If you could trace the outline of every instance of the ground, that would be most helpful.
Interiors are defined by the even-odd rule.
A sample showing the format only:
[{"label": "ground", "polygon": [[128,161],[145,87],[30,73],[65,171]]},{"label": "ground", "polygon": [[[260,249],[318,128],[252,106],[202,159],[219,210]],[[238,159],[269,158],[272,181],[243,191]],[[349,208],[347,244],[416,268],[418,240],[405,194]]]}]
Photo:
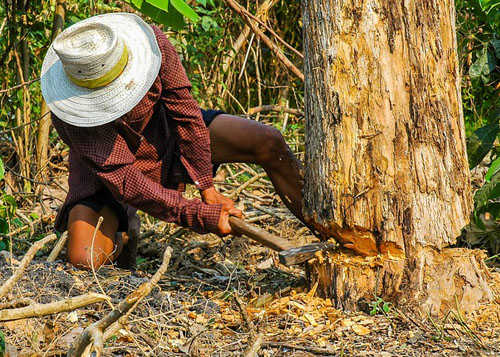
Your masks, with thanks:
[{"label": "ground", "polygon": [[[30,302],[47,303],[92,292],[109,295],[113,307],[151,277],[160,265],[165,247],[172,246],[173,252],[168,271],[155,289],[143,300],[132,314],[126,329],[121,330],[106,342],[104,354],[108,356],[243,356],[247,346],[262,342],[257,354],[261,356],[320,356],[324,355],[389,356],[457,356],[461,355],[496,356],[500,354],[500,269],[491,266],[491,283],[496,300],[471,313],[464,313],[457,306],[446,316],[435,318],[419,318],[416,311],[379,300],[366,301],[367,310],[355,313],[336,310],[329,299],[321,299],[314,296],[314,287],[307,287],[303,267],[288,268],[279,264],[275,253],[243,237],[218,238],[214,235],[201,235],[142,216],[142,237],[139,249],[139,269],[134,273],[109,266],[94,272],[84,272],[76,270],[64,262],[64,250],[53,264],[44,261],[55,243],[50,243],[35,258],[21,279],[0,303],[0,310],[14,304],[22,305]],[[0,323],[10,356],[63,356],[75,337],[88,325],[104,317],[111,309],[110,303],[102,302],[70,312]],[[255,174],[256,168],[244,165],[233,165],[220,171],[216,184],[223,193],[239,200],[248,220],[296,244],[304,244],[315,239],[283,206],[264,177],[241,190],[241,185]],[[29,245],[29,239],[17,238],[13,260],[6,251],[0,257],[0,284],[11,276]],[[45,217],[50,217],[50,210],[58,207],[64,194],[59,187],[64,185],[64,175],[60,184],[47,188]],[[38,229],[51,233],[50,219],[42,219]]]}]

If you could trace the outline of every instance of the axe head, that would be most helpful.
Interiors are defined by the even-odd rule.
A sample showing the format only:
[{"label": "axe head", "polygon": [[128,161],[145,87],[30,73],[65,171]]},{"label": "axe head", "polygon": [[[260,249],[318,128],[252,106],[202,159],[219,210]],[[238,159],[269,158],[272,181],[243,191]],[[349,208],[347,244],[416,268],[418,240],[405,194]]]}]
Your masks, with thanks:
[{"label": "axe head", "polygon": [[299,264],[305,262],[310,259],[314,257],[316,252],[321,251],[334,249],[337,245],[333,243],[329,242],[319,242],[305,245],[300,247],[296,247],[281,251],[278,253],[280,263],[286,266],[290,266]]}]

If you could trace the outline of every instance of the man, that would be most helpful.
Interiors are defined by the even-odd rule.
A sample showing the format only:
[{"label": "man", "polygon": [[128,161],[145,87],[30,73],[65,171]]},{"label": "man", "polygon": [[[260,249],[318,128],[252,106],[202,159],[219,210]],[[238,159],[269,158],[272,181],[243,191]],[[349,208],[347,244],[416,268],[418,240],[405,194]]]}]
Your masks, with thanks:
[{"label": "man", "polygon": [[[302,220],[300,164],[276,129],[254,121],[225,114],[219,111],[202,111],[190,94],[191,87],[174,47],[157,27],[148,25],[135,14],[115,13],[92,17],[68,28],[55,39],[44,60],[41,81],[43,95],[52,112],[53,123],[60,136],[70,148],[70,168],[68,196],[56,219],[56,228],[60,231],[68,230],[68,261],[77,267],[85,269],[116,261],[121,267],[134,265],[140,224],[135,211],[139,209],[157,218],[188,227],[200,233],[212,232],[222,236],[232,233],[228,221],[229,215],[242,216],[233,202],[216,191],[212,182],[213,165],[231,162],[247,162],[262,165],[283,201],[296,216]],[[187,200],[181,196],[185,183],[192,183],[199,189],[202,199]],[[104,217],[101,225],[97,227],[99,217]]]}]

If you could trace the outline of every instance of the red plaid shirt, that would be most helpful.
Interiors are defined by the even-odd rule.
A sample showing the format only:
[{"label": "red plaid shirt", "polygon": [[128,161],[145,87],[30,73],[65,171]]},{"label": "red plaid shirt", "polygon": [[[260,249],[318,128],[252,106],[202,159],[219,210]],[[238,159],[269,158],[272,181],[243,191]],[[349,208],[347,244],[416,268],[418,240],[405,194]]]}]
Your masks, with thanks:
[{"label": "red plaid shirt", "polygon": [[175,49],[159,28],[152,26],[162,55],[162,63],[159,74],[151,88],[138,105],[128,113],[115,121],[101,126],[86,128],[72,126],[62,121],[52,113],[52,121],[61,138],[70,147],[69,162],[69,191],[65,202],[56,219],[56,229],[63,232],[67,227],[67,208],[76,202],[97,192],[105,186],[117,201],[143,211],[159,219],[188,227],[197,232],[204,233],[215,230],[220,216],[221,205],[207,205],[197,199],[185,199],[179,189],[183,183],[194,183],[198,189],[203,190],[213,186],[209,133],[203,120],[199,106],[190,93],[191,86]]}]

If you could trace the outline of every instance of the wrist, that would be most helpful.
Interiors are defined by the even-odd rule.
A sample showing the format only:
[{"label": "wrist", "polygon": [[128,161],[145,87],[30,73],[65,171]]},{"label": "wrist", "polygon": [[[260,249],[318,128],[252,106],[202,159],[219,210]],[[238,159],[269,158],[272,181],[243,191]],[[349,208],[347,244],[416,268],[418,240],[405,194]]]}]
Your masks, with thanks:
[{"label": "wrist", "polygon": [[200,190],[200,194],[203,201],[203,202],[207,203],[211,203],[211,201],[213,201],[217,193],[213,185],[210,187],[204,190]]}]

